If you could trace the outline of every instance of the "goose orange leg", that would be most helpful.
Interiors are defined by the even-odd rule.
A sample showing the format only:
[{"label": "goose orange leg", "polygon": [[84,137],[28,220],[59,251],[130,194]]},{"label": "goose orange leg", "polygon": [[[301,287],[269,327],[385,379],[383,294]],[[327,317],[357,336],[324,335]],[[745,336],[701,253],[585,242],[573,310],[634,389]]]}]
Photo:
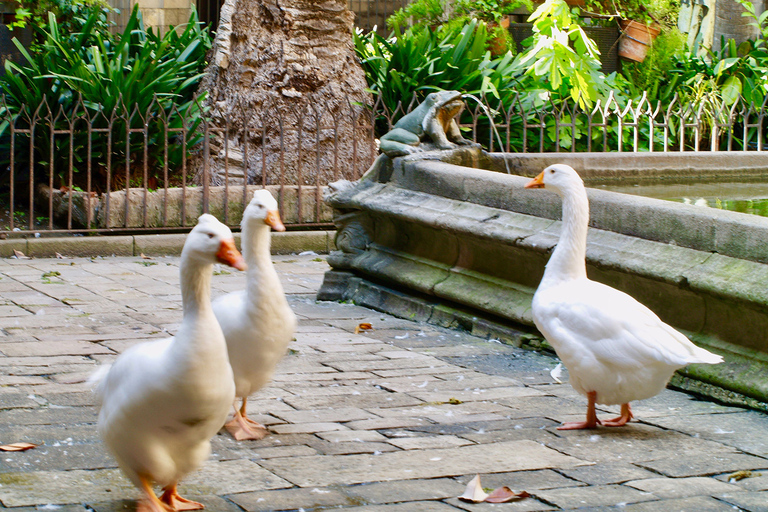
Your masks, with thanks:
[{"label": "goose orange leg", "polygon": [[144,496],[137,505],[136,512],[174,512],[175,509],[171,508],[158,499],[153,490],[149,479],[143,475],[139,475],[140,482],[141,484],[140,489]]},{"label": "goose orange leg", "polygon": [[610,420],[602,420],[602,425],[610,427],[617,427],[624,426],[628,422],[634,417],[631,411],[630,404],[626,403],[621,405],[621,412],[620,416]]},{"label": "goose orange leg", "polygon": [[177,493],[177,484],[175,483],[163,489],[165,491],[160,499],[164,503],[171,507],[169,510],[177,511],[196,510],[200,510],[205,508],[203,504],[183,498]]},{"label": "goose orange leg", "polygon": [[242,398],[242,404],[240,409],[235,408],[235,413],[232,420],[225,424],[225,427],[236,440],[259,440],[264,438],[268,432],[265,426],[255,421],[248,418],[246,413],[247,397]]},{"label": "goose orange leg", "polygon": [[598,424],[602,424],[600,420],[597,419],[595,407],[597,392],[592,391],[588,393],[587,392],[588,402],[586,421],[582,422],[567,422],[556,428],[559,430],[567,430],[590,429],[596,428]]}]

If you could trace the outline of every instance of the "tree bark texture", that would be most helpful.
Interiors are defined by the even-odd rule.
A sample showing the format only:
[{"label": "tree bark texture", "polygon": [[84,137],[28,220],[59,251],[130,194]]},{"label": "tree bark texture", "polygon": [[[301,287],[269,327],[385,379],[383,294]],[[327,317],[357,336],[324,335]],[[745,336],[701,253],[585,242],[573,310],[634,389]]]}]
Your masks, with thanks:
[{"label": "tree bark texture", "polygon": [[[354,14],[347,9],[346,0],[226,0],[223,6],[212,57],[200,90],[208,92],[211,139],[209,165],[210,182],[217,185],[225,181],[224,165],[241,177],[247,173],[249,183],[323,185],[341,178],[356,179],[368,168],[375,155],[370,111],[365,106],[371,103],[364,74],[353,48],[352,34]],[[197,163],[197,181],[203,181],[203,159]]]},{"label": "tree bark texture", "polygon": [[[738,44],[750,38],[755,38],[758,34],[757,29],[750,22],[755,20],[748,18],[742,17],[742,13],[745,12],[744,8],[734,0],[717,0],[715,14],[715,35],[713,43],[713,50],[717,51],[721,49],[721,36],[724,36],[726,40],[730,39],[734,39]],[[761,13],[765,7],[765,2],[761,0],[753,2],[757,13]]]}]

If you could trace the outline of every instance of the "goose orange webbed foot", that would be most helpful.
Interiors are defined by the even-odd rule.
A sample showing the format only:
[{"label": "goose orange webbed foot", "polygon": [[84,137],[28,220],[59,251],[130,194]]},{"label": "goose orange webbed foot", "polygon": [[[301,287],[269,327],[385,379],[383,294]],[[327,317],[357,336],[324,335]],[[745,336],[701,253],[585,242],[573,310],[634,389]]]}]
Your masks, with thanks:
[{"label": "goose orange webbed foot", "polygon": [[580,422],[567,422],[557,427],[557,430],[571,430],[592,429],[597,428],[598,425],[604,424],[597,418],[595,406],[597,397],[597,393],[593,391],[588,393],[587,392],[588,402],[588,406],[587,410],[586,421]]},{"label": "goose orange webbed foot", "polygon": [[265,426],[244,416],[237,410],[232,420],[225,424],[225,427],[230,434],[238,441],[245,440],[261,440],[269,433]]},{"label": "goose orange webbed foot", "polygon": [[136,512],[175,512],[175,509],[159,500],[152,489],[152,488],[149,478],[142,475],[139,476],[140,484],[140,490],[144,493],[144,498],[137,503]]},{"label": "goose orange webbed foot", "polygon": [[138,502],[136,508],[136,512],[175,512],[173,508],[171,508],[164,504],[156,500],[156,497],[154,501],[146,498]]},{"label": "goose orange webbed foot", "polygon": [[621,409],[621,414],[617,417],[610,420],[603,420],[602,423],[604,426],[611,427],[618,427],[623,426],[630,421],[634,417],[631,411],[630,405],[628,404],[622,404]]},{"label": "goose orange webbed foot", "polygon": [[588,421],[578,422],[568,422],[564,423],[556,428],[558,430],[572,430],[593,429],[597,428],[598,425],[602,425],[604,423],[600,420],[596,420],[592,422]]},{"label": "goose orange webbed foot", "polygon": [[164,493],[160,499],[163,503],[171,507],[169,510],[177,511],[196,510],[201,510],[205,508],[203,504],[183,498],[178,494],[176,485],[174,484],[164,489]]}]

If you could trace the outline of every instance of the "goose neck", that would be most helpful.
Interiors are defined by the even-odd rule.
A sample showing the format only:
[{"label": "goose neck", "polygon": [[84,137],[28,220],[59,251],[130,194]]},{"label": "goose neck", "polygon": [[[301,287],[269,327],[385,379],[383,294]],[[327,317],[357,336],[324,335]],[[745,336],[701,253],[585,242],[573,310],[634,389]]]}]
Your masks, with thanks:
[{"label": "goose neck", "polygon": [[567,190],[562,194],[563,200],[561,233],[556,247],[547,265],[541,287],[547,287],[560,282],[583,278],[586,278],[586,247],[589,218],[589,207],[587,195],[583,187],[572,190]]},{"label": "goose neck", "polygon": [[243,256],[248,266],[249,270],[253,267],[257,267],[261,268],[266,265],[271,263],[271,256],[270,252],[271,242],[271,232],[270,227],[262,222],[248,222],[243,226],[242,239]]},{"label": "goose neck", "polygon": [[182,261],[180,272],[181,281],[180,283],[182,299],[183,312],[184,318],[189,315],[202,316],[206,311],[212,314],[211,297],[212,263],[200,262],[188,258],[186,261]]},{"label": "goose neck", "polygon": [[248,268],[247,273],[247,287],[250,300],[254,300],[269,295],[268,290],[282,290],[277,273],[272,263],[270,248],[271,244],[271,228],[262,222],[251,222],[244,226],[242,242],[243,252]]}]

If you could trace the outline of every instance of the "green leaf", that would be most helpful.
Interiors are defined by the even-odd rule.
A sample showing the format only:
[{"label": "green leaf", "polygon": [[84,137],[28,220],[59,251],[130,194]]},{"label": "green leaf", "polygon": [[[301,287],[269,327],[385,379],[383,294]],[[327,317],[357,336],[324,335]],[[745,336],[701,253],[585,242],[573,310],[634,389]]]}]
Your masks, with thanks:
[{"label": "green leaf", "polygon": [[742,84],[737,76],[731,76],[724,82],[721,92],[723,100],[726,105],[732,105],[738,100],[741,95],[742,88]]}]

